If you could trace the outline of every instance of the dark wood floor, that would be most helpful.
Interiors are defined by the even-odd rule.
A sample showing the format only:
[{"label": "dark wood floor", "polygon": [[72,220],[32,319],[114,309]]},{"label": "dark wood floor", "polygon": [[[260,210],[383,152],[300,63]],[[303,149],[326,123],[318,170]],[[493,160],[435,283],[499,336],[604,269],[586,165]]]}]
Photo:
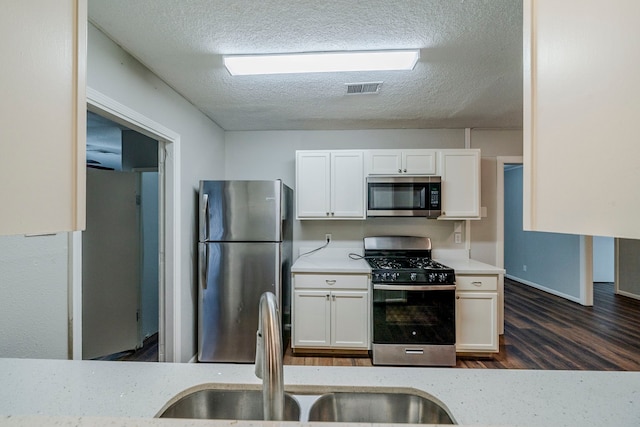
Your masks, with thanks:
[{"label": "dark wood floor", "polygon": [[[601,370],[621,370],[640,371],[640,301],[614,294],[612,283],[595,283],[594,288],[594,307],[585,307],[505,278],[505,333],[500,339],[500,354],[493,358],[458,358],[456,367],[461,368]],[[294,356],[289,345],[284,356],[285,365],[340,366],[372,366],[370,357]],[[110,356],[108,360],[157,361],[157,335],[145,341],[143,349]]]},{"label": "dark wood floor", "polygon": [[[614,294],[612,283],[595,283],[594,288],[594,307],[585,307],[505,278],[505,333],[500,339],[500,354],[493,358],[458,358],[456,367],[465,368],[601,370],[640,370],[640,301]],[[288,347],[284,360],[286,365],[372,366],[369,358],[329,357],[308,357],[294,356]]]}]

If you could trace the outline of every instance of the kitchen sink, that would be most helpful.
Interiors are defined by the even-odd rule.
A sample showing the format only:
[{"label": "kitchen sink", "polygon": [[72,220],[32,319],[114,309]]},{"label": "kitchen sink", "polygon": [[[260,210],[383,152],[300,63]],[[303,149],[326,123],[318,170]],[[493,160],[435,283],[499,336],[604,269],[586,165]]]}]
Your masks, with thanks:
[{"label": "kitchen sink", "polygon": [[[159,414],[160,418],[220,419],[239,420],[263,420],[263,398],[261,390],[238,390],[216,389],[205,389],[192,392],[174,402]],[[284,415],[284,421],[298,421],[300,417],[300,407],[294,398],[290,394],[285,394]]]},{"label": "kitchen sink", "polygon": [[401,423],[424,424],[455,424],[453,420],[441,405],[430,399],[414,394],[386,392],[382,393],[368,392],[338,392],[322,394],[312,405],[308,417],[309,421],[328,422],[373,423]]},{"label": "kitchen sink", "polygon": [[[456,424],[447,408],[435,398],[421,391],[406,388],[394,389],[379,387],[354,388],[350,387],[334,387],[294,386],[285,393],[284,421],[317,422],[371,423]],[[202,388],[210,385],[203,385],[179,394],[167,403],[157,416],[163,418],[215,419],[236,420],[263,420],[263,400],[262,390],[246,385],[236,385],[231,388]]]}]

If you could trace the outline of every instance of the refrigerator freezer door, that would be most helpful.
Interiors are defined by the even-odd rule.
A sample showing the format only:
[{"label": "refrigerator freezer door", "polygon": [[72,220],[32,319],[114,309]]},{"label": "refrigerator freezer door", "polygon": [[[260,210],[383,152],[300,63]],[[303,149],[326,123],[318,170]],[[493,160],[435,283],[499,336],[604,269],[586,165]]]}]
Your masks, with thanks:
[{"label": "refrigerator freezer door", "polygon": [[242,243],[199,243],[200,260],[199,287],[198,347],[198,360],[202,362],[222,362],[255,363],[256,332],[258,327],[258,310],[260,296],[266,291],[274,292],[278,301],[278,307],[282,307],[281,276],[281,244],[264,242]]},{"label": "refrigerator freezer door", "polygon": [[282,183],[279,179],[275,181],[200,181],[200,230],[199,241],[237,241],[241,242],[256,241],[282,241],[282,222],[283,218],[282,199]]}]

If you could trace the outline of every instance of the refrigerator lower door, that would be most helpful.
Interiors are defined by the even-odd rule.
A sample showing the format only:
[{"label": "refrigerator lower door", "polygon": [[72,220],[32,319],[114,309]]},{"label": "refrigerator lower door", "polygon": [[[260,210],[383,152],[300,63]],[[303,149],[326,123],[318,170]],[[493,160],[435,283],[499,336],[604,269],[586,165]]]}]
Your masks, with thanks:
[{"label": "refrigerator lower door", "polygon": [[198,345],[198,361],[203,362],[220,362],[255,363],[256,332],[258,327],[258,312],[260,295],[269,290],[276,295],[278,307],[282,307],[281,266],[281,243],[259,242],[223,242],[219,243],[199,243],[200,261],[199,284]]}]

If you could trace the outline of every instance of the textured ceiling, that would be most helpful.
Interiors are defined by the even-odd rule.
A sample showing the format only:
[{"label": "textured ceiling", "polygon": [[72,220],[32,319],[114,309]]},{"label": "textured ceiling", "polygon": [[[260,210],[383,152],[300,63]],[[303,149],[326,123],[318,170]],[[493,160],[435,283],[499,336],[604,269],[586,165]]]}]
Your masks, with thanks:
[{"label": "textured ceiling", "polygon": [[[405,128],[522,128],[522,0],[294,0],[89,0],[89,20],[196,106],[225,130],[285,130]],[[222,54],[236,54],[387,49],[420,48],[421,58],[413,71],[329,73],[305,75],[253,76],[231,77],[222,64]],[[384,81],[378,95],[345,95],[345,83]]]}]

